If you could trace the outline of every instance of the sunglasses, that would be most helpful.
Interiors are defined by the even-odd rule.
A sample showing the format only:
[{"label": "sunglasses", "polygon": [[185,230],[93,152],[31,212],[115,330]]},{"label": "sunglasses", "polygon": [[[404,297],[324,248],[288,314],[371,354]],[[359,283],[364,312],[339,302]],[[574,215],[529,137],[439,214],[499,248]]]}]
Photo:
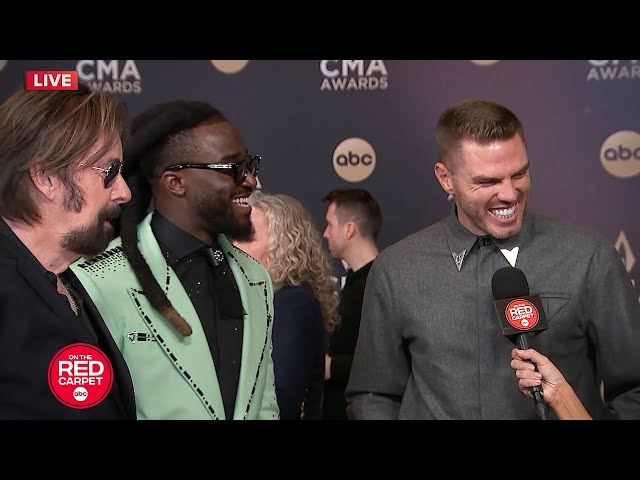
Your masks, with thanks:
[{"label": "sunglasses", "polygon": [[[123,162],[120,160],[116,160],[105,169],[104,168],[92,166],[91,168],[97,171],[101,174],[104,174],[103,180],[103,184],[105,189],[110,188],[117,176],[121,173],[123,166]],[[87,166],[80,162],[79,166]]]},{"label": "sunglasses", "polygon": [[167,167],[164,171],[175,171],[190,168],[216,170],[232,175],[236,183],[243,183],[249,172],[255,177],[257,177],[261,159],[261,155],[247,155],[245,159],[239,162],[227,163],[185,163],[175,164]]}]

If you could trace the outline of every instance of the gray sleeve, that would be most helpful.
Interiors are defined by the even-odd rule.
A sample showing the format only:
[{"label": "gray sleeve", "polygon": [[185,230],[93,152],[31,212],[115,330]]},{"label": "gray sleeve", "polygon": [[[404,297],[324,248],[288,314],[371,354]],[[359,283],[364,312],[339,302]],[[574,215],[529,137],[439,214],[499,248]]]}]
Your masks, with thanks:
[{"label": "gray sleeve", "polygon": [[368,276],[364,294],[360,329],[352,364],[351,372],[345,395],[348,403],[347,414],[350,419],[398,419],[401,402],[409,377],[410,363],[404,348],[400,325],[401,317],[394,307],[393,294],[390,286],[388,273],[379,256],[374,262]]},{"label": "gray sleeve", "polygon": [[588,291],[590,322],[590,336],[595,347],[598,372],[604,384],[604,399],[608,408],[615,417],[621,419],[640,419],[640,305],[637,292],[628,275],[617,251],[611,245],[603,244],[598,255],[594,259],[588,282]]}]

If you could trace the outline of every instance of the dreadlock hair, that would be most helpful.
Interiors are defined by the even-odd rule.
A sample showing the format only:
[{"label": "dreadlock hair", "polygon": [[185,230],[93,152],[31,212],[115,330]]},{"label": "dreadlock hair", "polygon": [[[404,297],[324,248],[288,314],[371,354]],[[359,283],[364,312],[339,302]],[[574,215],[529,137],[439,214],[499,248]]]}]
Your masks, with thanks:
[{"label": "dreadlock hair", "polygon": [[[199,125],[228,121],[221,112],[205,102],[176,100],[159,104],[134,117],[131,123],[131,131],[124,148],[124,161],[123,173],[132,193],[132,199],[123,206],[120,222],[120,233],[123,249],[140,284],[152,306],[172,325],[184,336],[192,335],[192,327],[176,310],[153,275],[149,266],[138,248],[137,225],[147,215],[152,195],[152,182],[155,174],[172,161],[173,154],[178,154],[190,139],[187,134],[190,129]],[[181,143],[175,139],[182,140],[182,137],[188,137]]]}]

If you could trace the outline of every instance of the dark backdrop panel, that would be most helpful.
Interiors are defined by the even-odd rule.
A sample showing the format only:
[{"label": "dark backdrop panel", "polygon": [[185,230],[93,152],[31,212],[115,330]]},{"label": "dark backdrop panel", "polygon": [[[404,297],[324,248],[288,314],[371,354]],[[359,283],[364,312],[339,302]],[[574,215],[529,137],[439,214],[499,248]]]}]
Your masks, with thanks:
[{"label": "dark backdrop panel", "polygon": [[[179,98],[210,101],[241,129],[251,152],[263,154],[260,181],[265,190],[287,193],[299,198],[312,213],[320,230],[324,229],[323,195],[331,188],[359,186],[370,190],[380,201],[385,219],[379,242],[383,248],[447,214],[452,206],[432,175],[435,158],[434,129],[438,114],[451,102],[470,97],[494,98],[510,107],[523,120],[528,144],[533,187],[529,205],[534,210],[598,230],[614,242],[633,278],[639,278],[636,256],[640,246],[640,227],[636,214],[640,189],[640,131],[636,106],[640,104],[640,64],[627,60],[549,60],[506,60],[483,65],[473,60],[394,60],[328,61],[328,77],[324,75],[320,60],[252,60],[236,73],[225,73],[208,60],[89,60],[0,60],[0,99],[4,99],[22,82],[25,70],[75,70],[104,77],[96,88],[111,90],[121,81],[130,90],[117,94],[133,115],[158,102]],[[340,177],[333,168],[334,149],[345,139],[355,137],[367,141],[375,151],[376,165],[369,177],[359,182],[350,182]],[[625,176],[610,174],[599,159],[602,147],[631,151],[631,158],[623,160]],[[630,130],[623,145],[604,144],[611,134]],[[342,82],[344,88],[322,88]]]}]

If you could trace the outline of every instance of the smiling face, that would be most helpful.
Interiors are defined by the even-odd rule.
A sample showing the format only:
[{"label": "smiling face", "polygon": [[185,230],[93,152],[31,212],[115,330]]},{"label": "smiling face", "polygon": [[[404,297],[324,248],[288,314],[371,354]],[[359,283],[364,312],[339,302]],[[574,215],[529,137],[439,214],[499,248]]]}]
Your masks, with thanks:
[{"label": "smiling face", "polygon": [[[239,240],[251,240],[253,231],[250,215],[251,209],[247,202],[248,197],[256,186],[256,178],[250,172],[241,182],[237,182],[232,170],[220,170],[193,168],[185,168],[181,170],[163,172],[163,181],[173,196],[166,202],[160,201],[157,208],[164,214],[163,209],[170,209],[173,213],[168,217],[190,233],[208,243],[218,234],[222,233]],[[247,151],[239,131],[226,121],[196,126],[189,130],[194,148],[190,149],[188,156],[183,162],[196,163],[238,163],[245,160]],[[176,201],[175,194],[183,201]]]},{"label": "smiling face", "polygon": [[[126,183],[119,173],[116,179],[105,189],[103,179],[105,174],[91,167],[97,167],[105,169],[116,160],[122,160],[122,143],[118,138],[103,157],[91,166],[87,166],[81,167],[76,174],[77,183],[82,195],[82,201],[71,201],[67,195],[61,208],[63,212],[60,216],[60,224],[69,226],[68,230],[61,235],[60,246],[66,250],[74,252],[80,255],[92,256],[102,252],[114,236],[114,228],[112,222],[120,215],[120,204],[126,203],[131,197],[131,193]],[[96,143],[88,156],[99,149],[103,142]]]},{"label": "smiling face", "polygon": [[531,187],[529,172],[529,164],[526,149],[521,137],[517,135],[507,140],[495,141],[484,146],[468,140],[463,140],[455,157],[451,161],[449,170],[443,163],[436,163],[434,170],[437,178],[444,190],[454,196],[459,222],[474,235],[490,235],[498,239],[505,239],[518,233],[522,226],[524,211]]}]

